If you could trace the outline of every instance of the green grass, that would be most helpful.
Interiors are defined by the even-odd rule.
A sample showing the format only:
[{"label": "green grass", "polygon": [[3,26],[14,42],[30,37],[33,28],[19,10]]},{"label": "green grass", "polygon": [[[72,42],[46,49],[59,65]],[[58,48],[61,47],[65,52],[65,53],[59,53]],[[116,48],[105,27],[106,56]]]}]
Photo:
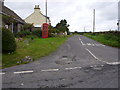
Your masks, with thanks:
[{"label": "green grass", "polygon": [[[33,58],[35,60],[37,60],[42,57],[48,55],[52,52],[56,50],[61,44],[65,42],[65,39],[66,41],[68,37],[55,37],[53,38],[46,38],[48,39],[37,38],[32,41],[32,39],[29,43],[29,45],[27,45],[23,42],[17,42],[17,48],[16,52],[9,54],[2,54],[2,68],[11,67],[11,66],[20,65],[16,63],[19,61],[22,61],[20,60],[26,57],[24,56],[29,56]],[[22,64],[27,64],[25,63],[19,63]]]},{"label": "green grass", "polygon": [[120,48],[120,39],[119,34],[115,33],[117,34],[113,33],[107,33],[101,34],[97,34],[93,33],[95,34],[89,33],[87,33],[83,35],[99,42],[104,44],[107,45],[114,47]]}]

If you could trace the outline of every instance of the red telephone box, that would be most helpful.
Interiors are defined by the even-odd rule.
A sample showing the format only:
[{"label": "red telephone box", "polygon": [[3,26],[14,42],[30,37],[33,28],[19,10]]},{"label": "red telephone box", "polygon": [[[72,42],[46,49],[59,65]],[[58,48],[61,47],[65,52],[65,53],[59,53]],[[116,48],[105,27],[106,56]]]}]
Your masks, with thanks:
[{"label": "red telephone box", "polygon": [[46,23],[43,23],[42,28],[42,38],[48,38],[48,26],[50,26]]}]

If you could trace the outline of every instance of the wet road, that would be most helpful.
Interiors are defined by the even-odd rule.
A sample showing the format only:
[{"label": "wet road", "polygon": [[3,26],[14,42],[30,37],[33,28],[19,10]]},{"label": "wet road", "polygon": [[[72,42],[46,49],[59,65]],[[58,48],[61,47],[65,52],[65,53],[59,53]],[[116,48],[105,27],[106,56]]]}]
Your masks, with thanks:
[{"label": "wet road", "polygon": [[83,36],[82,36],[77,35],[70,38],[56,51],[48,56],[44,57],[37,61],[24,65],[16,66],[9,68],[3,69],[2,73],[0,73],[1,76],[2,74],[2,87],[5,88],[118,88],[118,71],[120,71],[119,65],[120,67],[120,62],[118,62],[118,49],[112,47],[106,46]]}]

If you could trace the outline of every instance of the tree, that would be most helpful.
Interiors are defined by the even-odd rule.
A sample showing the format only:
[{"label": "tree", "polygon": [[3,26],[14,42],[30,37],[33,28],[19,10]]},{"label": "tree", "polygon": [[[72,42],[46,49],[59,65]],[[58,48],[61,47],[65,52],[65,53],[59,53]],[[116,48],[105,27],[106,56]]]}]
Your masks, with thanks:
[{"label": "tree", "polygon": [[33,26],[34,28],[33,24],[32,24],[27,23],[23,25],[23,30],[29,30],[31,33],[32,31]]},{"label": "tree", "polygon": [[53,37],[59,33],[59,30],[56,28],[50,25],[49,26],[49,37]]},{"label": "tree", "polygon": [[68,29],[69,25],[66,23],[68,22],[64,19],[65,20],[61,20],[60,23],[57,24],[55,28],[57,28],[59,31],[64,33],[66,31],[68,34],[69,32],[69,27]]},{"label": "tree", "polygon": [[9,26],[7,27],[10,28],[8,27],[13,23],[15,23],[14,17],[5,15],[2,15],[2,21]]}]

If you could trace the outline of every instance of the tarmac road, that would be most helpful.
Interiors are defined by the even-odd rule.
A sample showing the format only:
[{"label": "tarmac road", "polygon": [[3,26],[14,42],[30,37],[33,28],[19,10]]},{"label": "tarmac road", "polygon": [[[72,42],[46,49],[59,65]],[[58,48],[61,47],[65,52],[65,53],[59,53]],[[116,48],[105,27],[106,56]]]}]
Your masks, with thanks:
[{"label": "tarmac road", "polygon": [[95,41],[83,36],[82,36],[77,35],[70,38],[62,45],[61,45],[59,49],[52,53],[48,56],[44,57],[37,61],[24,65],[16,66],[8,68],[2,70],[2,74],[1,72],[0,75],[2,75],[2,87],[5,88],[118,88],[118,71],[120,71],[120,62],[118,62],[118,49],[101,44]]}]

